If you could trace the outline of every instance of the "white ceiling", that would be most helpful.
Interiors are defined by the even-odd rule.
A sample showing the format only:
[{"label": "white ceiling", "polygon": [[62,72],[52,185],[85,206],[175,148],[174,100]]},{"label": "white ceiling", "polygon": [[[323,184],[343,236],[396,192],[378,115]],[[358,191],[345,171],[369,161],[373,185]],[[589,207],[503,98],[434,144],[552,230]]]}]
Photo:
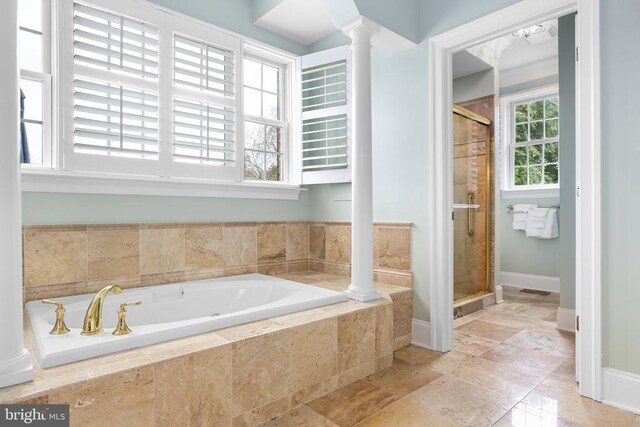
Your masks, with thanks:
[{"label": "white ceiling", "polygon": [[[503,51],[500,60],[500,70],[507,70],[521,67],[533,63],[558,56],[558,37],[551,40],[534,45],[530,44],[525,38],[508,35],[510,45]],[[545,25],[553,25],[557,30],[557,19],[556,21],[545,23]]]},{"label": "white ceiling", "polygon": [[283,0],[276,6],[254,22],[256,25],[304,45],[312,43],[336,31],[329,11],[322,0]]},{"label": "white ceiling", "polygon": [[[549,41],[533,45],[523,38],[509,35],[501,37],[511,43],[502,51],[499,62],[499,67],[501,71],[509,70],[557,57],[558,53],[558,41],[557,37]],[[453,74],[454,78],[461,77],[490,69],[493,67],[466,51],[462,51],[453,55]],[[543,23],[543,25],[553,25],[557,30],[557,19]]]}]

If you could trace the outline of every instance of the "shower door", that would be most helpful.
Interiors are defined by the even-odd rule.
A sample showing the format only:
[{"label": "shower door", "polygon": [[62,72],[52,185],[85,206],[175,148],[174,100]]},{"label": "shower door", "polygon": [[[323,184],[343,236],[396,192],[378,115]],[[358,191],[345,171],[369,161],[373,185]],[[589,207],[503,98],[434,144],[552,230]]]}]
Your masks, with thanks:
[{"label": "shower door", "polygon": [[489,208],[490,185],[491,129],[489,120],[455,105],[453,119],[454,217],[454,300],[458,302],[464,299],[483,294],[489,291],[490,252],[489,248],[490,228]]}]

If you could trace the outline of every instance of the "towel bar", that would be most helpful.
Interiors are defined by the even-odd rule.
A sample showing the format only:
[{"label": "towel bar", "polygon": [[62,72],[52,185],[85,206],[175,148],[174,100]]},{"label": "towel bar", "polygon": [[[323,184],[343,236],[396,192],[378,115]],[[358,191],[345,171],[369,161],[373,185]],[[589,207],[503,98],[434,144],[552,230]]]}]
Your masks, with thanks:
[{"label": "towel bar", "polygon": [[[554,208],[559,210],[560,209],[560,205],[552,205],[550,206],[538,206],[538,208]],[[509,214],[513,212],[514,207],[515,206],[511,204],[507,206],[507,213]]]}]

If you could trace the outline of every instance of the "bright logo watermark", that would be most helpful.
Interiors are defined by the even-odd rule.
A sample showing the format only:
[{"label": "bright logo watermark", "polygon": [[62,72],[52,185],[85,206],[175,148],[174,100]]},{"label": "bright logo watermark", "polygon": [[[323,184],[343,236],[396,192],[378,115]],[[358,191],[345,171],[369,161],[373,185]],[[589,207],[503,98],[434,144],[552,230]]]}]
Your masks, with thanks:
[{"label": "bright logo watermark", "polygon": [[69,406],[64,404],[40,405],[31,405],[13,404],[11,405],[0,405],[0,427],[26,426],[43,427],[69,427]]}]

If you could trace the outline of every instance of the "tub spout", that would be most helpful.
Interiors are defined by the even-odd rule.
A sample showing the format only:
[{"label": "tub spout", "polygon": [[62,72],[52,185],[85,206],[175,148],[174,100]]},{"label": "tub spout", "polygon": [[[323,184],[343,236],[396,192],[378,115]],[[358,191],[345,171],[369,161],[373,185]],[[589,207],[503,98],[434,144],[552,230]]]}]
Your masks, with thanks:
[{"label": "tub spout", "polygon": [[88,307],[83,324],[82,335],[92,335],[97,334],[103,331],[102,324],[102,311],[104,299],[110,291],[114,294],[119,294],[123,291],[118,285],[111,285],[103,288],[95,295]]}]

